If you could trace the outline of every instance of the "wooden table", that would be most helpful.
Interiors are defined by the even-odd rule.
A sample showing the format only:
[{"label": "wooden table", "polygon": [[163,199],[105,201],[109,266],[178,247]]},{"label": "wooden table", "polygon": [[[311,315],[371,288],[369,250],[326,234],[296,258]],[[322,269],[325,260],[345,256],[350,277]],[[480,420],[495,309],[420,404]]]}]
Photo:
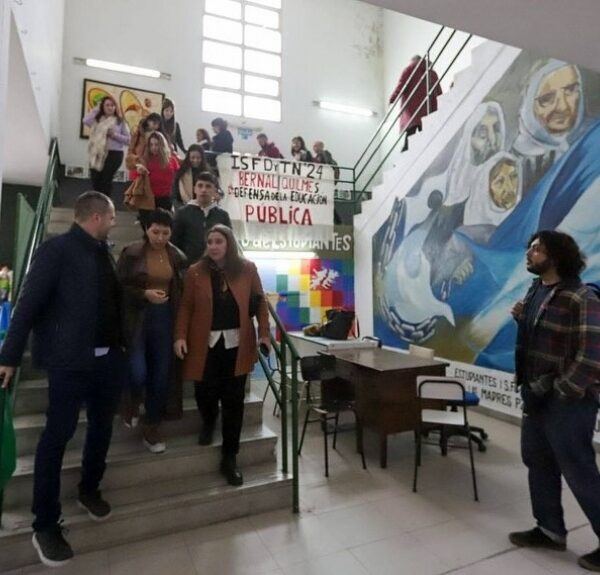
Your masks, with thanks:
[{"label": "wooden table", "polygon": [[396,351],[376,348],[375,349],[333,350],[326,352],[336,358],[336,375],[353,383],[355,389],[356,409],[364,428],[370,429],[380,434],[380,463],[382,468],[387,467],[387,435],[416,429],[419,417],[418,405],[416,393],[416,378],[421,375],[444,376],[448,363],[436,360],[424,359]]}]

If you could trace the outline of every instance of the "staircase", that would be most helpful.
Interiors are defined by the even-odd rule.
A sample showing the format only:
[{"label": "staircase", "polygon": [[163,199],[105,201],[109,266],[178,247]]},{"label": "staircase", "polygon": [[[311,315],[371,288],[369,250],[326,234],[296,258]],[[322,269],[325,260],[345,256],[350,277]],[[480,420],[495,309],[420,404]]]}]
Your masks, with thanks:
[{"label": "staircase", "polygon": [[[103,494],[113,507],[113,514],[106,522],[96,523],[76,506],[77,484],[80,476],[81,450],[85,437],[86,419],[82,410],[76,432],[68,446],[63,465],[61,498],[65,523],[70,529],[69,540],[76,552],[86,552],[270,510],[292,507],[292,481],[290,476],[278,471],[276,452],[278,436],[263,424],[263,400],[250,391],[246,396],[245,417],[238,460],[244,473],[244,486],[236,488],[227,485],[219,472],[220,454],[220,437],[212,446],[197,446],[200,421],[193,397],[192,382],[184,382],[184,416],[180,421],[166,422],[162,426],[168,451],[159,455],[150,454],[143,446],[139,429],[128,429],[116,417],[106,473],[102,485]],[[32,368],[30,355],[25,355],[14,406],[14,424],[17,436],[18,461],[17,470],[5,489],[3,527],[0,531],[0,572],[25,566],[39,561],[31,543],[31,502],[34,454],[38,438],[44,426],[47,401],[47,384],[45,373]],[[113,251],[117,256],[125,245],[142,235],[133,213],[117,212],[117,224],[110,235],[115,244]],[[66,231],[72,222],[72,209],[53,208],[47,229],[49,236]]]}]

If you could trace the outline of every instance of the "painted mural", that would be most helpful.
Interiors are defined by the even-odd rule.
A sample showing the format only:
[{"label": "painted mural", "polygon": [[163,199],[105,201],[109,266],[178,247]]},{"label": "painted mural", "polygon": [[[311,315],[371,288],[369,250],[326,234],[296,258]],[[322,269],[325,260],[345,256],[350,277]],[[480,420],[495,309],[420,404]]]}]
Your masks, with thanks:
[{"label": "painted mural", "polygon": [[525,268],[525,246],[530,235],[539,229],[559,229],[574,236],[588,257],[588,267],[583,277],[585,281],[600,281],[600,216],[597,210],[600,187],[600,75],[557,60],[540,59],[524,51],[468,117],[461,129],[415,186],[395,201],[391,215],[373,238],[375,332],[386,344],[404,348],[411,342],[432,346],[441,357],[507,372],[513,372],[516,326],[508,313],[513,303],[524,296],[532,278]]}]

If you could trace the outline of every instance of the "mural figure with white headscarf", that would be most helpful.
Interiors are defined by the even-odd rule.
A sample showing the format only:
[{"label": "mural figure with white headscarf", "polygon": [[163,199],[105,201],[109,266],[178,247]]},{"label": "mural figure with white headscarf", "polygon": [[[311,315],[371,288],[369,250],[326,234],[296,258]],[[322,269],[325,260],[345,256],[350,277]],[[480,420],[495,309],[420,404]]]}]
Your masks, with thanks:
[{"label": "mural figure with white headscarf", "polygon": [[521,105],[519,119],[519,133],[513,145],[513,152],[523,160],[524,183],[523,189],[527,192],[546,174],[549,169],[569,148],[571,144],[581,136],[589,123],[584,120],[585,108],[581,74],[577,66],[553,59],[534,72],[526,88]]},{"label": "mural figure with white headscarf", "polygon": [[[472,179],[479,166],[495,154],[504,149],[506,138],[506,127],[502,107],[496,101],[488,101],[478,105],[465,123],[457,145],[447,168],[438,174],[425,179],[422,185],[404,198],[403,215],[400,225],[401,229],[396,229],[396,234],[407,235],[415,226],[424,221],[431,211],[430,202],[439,207],[439,202],[431,195],[436,192],[435,196],[440,195],[443,206],[453,206],[464,202],[468,197]],[[460,220],[455,226],[460,224]]]},{"label": "mural figure with white headscarf", "polygon": [[[473,271],[471,244],[485,245],[496,229],[513,211],[522,197],[522,174],[520,161],[513,155],[507,152],[498,152],[477,168],[468,191],[468,199],[462,205],[462,224],[457,227],[442,245],[426,240],[423,248],[432,264],[432,275],[431,282],[434,293],[443,301],[448,301],[454,286],[463,284]],[[469,238],[470,242],[465,242],[463,238]]]}]

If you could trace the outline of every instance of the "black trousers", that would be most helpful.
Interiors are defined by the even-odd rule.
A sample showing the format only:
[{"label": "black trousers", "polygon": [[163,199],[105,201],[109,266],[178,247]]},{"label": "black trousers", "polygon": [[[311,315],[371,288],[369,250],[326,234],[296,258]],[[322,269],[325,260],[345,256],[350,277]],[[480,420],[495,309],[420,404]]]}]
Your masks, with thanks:
[{"label": "black trousers", "polygon": [[407,150],[408,150],[408,141],[409,137],[417,132],[422,130],[422,126],[420,125],[416,125],[406,129],[405,134],[404,144],[402,149],[401,151],[403,152]]},{"label": "black trousers", "polygon": [[90,175],[93,187],[94,190],[103,193],[109,197],[111,197],[112,189],[112,184],[113,178],[116,172],[122,164],[124,154],[123,151],[109,150],[107,157],[102,170],[100,171],[90,168]]},{"label": "black trousers", "polygon": [[237,348],[225,350],[223,337],[215,346],[209,349],[202,381],[195,381],[195,397],[198,409],[206,426],[214,427],[219,413],[219,401],[221,405],[222,433],[222,455],[236,455],[239,451],[240,437],[243,423],[246,374],[238,376],[233,375],[237,354]]},{"label": "black trousers", "polygon": [[76,431],[81,406],[85,404],[88,422],[81,471],[80,491],[86,493],[94,492],[98,488],[106,467],[106,458],[112,434],[113,418],[117,410],[124,380],[125,366],[124,354],[118,349],[111,349],[108,354],[95,359],[94,371],[48,370],[48,405],[46,425],[38,444],[35,457],[33,502],[32,511],[35,516],[33,527],[35,531],[42,531],[56,525],[61,515],[60,494],[61,467],[66,446]]}]

